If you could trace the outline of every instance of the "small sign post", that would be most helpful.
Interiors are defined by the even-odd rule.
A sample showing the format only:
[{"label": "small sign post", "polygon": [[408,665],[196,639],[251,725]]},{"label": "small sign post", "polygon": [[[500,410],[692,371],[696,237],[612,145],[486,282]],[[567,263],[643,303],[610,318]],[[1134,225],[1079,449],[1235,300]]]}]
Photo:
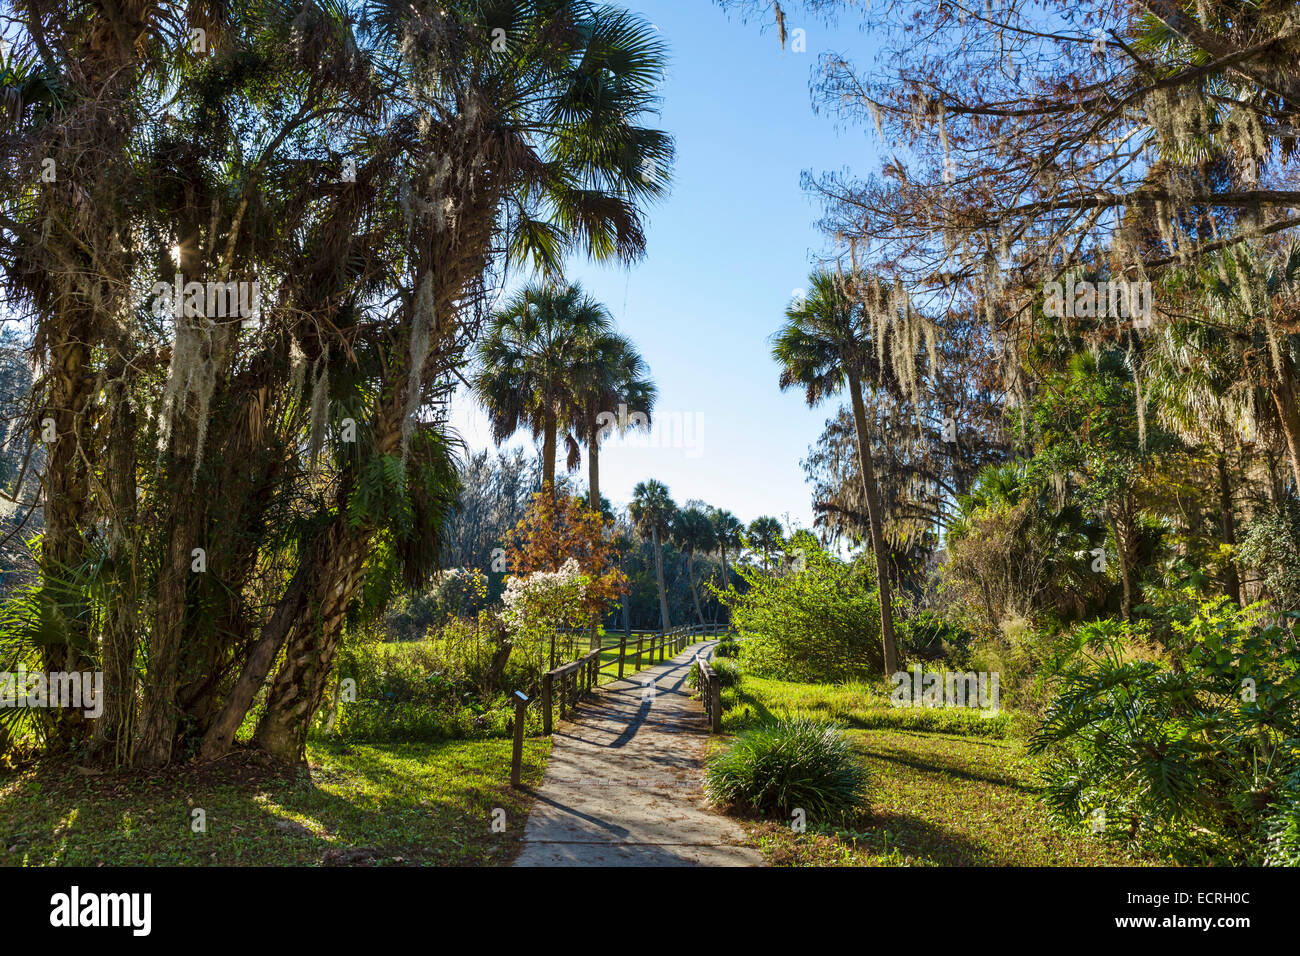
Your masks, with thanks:
[{"label": "small sign post", "polygon": [[511,786],[516,789],[521,788],[521,770],[525,715],[528,701],[527,696],[520,691],[514,693],[515,707],[514,732],[511,777]]}]

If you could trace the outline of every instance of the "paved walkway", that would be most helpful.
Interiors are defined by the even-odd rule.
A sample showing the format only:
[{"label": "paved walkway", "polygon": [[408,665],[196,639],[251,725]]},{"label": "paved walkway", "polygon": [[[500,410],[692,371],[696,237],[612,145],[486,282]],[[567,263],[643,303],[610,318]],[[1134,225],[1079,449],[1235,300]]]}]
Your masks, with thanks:
[{"label": "paved walkway", "polygon": [[583,701],[570,721],[557,723],[545,776],[528,820],[516,866],[688,866],[692,865],[741,866],[762,864],[759,851],[738,845],[745,837],[739,824],[708,809],[702,794],[702,763],[708,738],[707,718],[699,701],[691,699],[686,677],[696,653],[710,654],[715,641],[693,645],[672,660],[637,672],[624,680],[602,685],[597,693]]}]

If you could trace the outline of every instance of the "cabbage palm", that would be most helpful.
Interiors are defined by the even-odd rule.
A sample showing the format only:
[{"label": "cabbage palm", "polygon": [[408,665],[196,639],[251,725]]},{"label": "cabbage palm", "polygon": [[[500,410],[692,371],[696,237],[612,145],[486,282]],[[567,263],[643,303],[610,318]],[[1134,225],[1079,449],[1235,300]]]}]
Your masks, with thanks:
[{"label": "cabbage palm", "polygon": [[[1235,351],[1234,363],[1246,373],[1222,393],[1240,408],[1252,381],[1262,383],[1286,445],[1295,487],[1300,492],[1300,334],[1293,331],[1300,306],[1300,240],[1272,249],[1261,244],[1240,246],[1231,252],[1216,252],[1210,260],[1211,266],[1196,276],[1208,331],[1206,344]],[[1222,369],[1214,355],[1202,353],[1199,360],[1213,369]]]},{"label": "cabbage palm", "polygon": [[[658,32],[640,15],[583,0],[415,0],[375,0],[362,5],[360,50],[374,60],[376,73],[392,80],[393,103],[379,114],[376,155],[389,166],[392,185],[384,212],[402,224],[392,319],[366,334],[384,352],[378,400],[364,423],[369,439],[338,481],[341,496],[350,494],[362,472],[379,476],[405,450],[425,395],[452,370],[491,271],[506,262],[525,262],[552,279],[572,252],[600,260],[634,261],[644,253],[643,207],[663,192],[673,147],[667,134],[640,124],[653,109],[666,57]],[[300,760],[311,715],[319,707],[347,608],[361,587],[379,516],[340,506],[301,561],[308,581],[285,592],[240,684],[253,687],[269,651],[285,648],[255,740],[264,750]],[[229,745],[229,735],[204,750],[211,756]],[[505,50],[499,48],[491,23],[505,32]]]},{"label": "cabbage palm", "polygon": [[671,532],[672,523],[677,507],[664,484],[654,479],[636,484],[628,511],[637,532],[643,540],[650,539],[653,548],[661,614],[661,633],[671,628],[663,573],[662,544]]},{"label": "cabbage palm", "polygon": [[[490,419],[494,441],[501,444],[523,426],[531,429],[534,438],[542,437],[542,480],[544,492],[553,496],[559,429],[576,415],[589,366],[598,364],[602,351],[613,338],[612,320],[607,310],[573,283],[565,286],[531,286],[516,294],[494,317],[477,350],[478,369],[471,381]],[[576,444],[570,441],[569,466],[575,465]]]},{"label": "cabbage palm", "polygon": [[722,562],[724,588],[730,584],[727,555],[729,551],[737,554],[742,546],[741,535],[745,527],[734,514],[724,509],[713,509],[710,514],[713,525],[715,543]]},{"label": "cabbage palm", "polygon": [[764,571],[770,570],[770,559],[772,552],[780,549],[783,545],[782,529],[778,520],[770,516],[759,516],[751,522],[744,536],[746,546],[762,555]]},{"label": "cabbage palm", "polygon": [[653,406],[657,397],[657,389],[649,377],[647,366],[631,341],[621,335],[609,334],[589,340],[589,349],[575,357],[576,398],[571,426],[588,449],[588,500],[599,502],[599,445],[613,428],[621,432],[639,425],[649,428]]},{"label": "cabbage palm", "polygon": [[[891,303],[858,276],[850,281],[822,270],[810,276],[810,293],[801,301],[794,302],[786,311],[786,322],[774,337],[772,354],[781,366],[780,388],[801,387],[810,408],[847,388],[853,412],[859,461],[880,597],[881,625],[885,674],[893,674],[898,668],[898,653],[893,624],[888,556],[883,533],[883,514],[863,396],[864,382],[892,384],[893,370],[880,360],[886,351],[879,338],[886,330]],[[874,310],[866,308],[870,296]]]},{"label": "cabbage palm", "polygon": [[688,507],[678,511],[672,520],[671,533],[674,541],[687,558],[687,575],[699,621],[702,627],[705,623],[697,586],[694,575],[693,560],[696,553],[710,553],[716,548],[717,544],[712,523],[706,513],[698,508]]}]

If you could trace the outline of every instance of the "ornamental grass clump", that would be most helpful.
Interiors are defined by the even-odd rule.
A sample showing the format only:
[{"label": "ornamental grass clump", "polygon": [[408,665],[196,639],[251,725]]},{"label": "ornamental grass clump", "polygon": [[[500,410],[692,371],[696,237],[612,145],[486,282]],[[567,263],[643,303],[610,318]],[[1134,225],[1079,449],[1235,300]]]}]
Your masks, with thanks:
[{"label": "ornamental grass clump", "polygon": [[845,735],[834,725],[801,717],[767,723],[741,733],[730,747],[708,759],[704,792],[715,805],[755,814],[789,819],[798,810],[803,810],[809,822],[843,822],[859,814],[866,806],[867,772]]}]

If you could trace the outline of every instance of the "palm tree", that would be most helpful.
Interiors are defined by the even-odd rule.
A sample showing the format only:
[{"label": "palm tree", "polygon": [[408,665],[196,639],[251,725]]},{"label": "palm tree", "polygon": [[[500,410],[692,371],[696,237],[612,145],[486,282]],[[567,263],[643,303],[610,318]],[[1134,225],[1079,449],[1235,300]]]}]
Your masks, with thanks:
[{"label": "palm tree", "polygon": [[[621,432],[638,425],[649,428],[651,412],[657,396],[657,389],[648,376],[648,367],[630,340],[618,334],[606,334],[590,340],[587,350],[573,359],[576,397],[575,414],[570,425],[588,449],[588,494],[591,500],[599,501],[599,446],[602,439],[615,427]],[[633,419],[620,413],[627,408],[641,414]],[[610,415],[614,420],[612,425],[606,424]],[[571,441],[570,448],[576,447],[576,442]]]},{"label": "palm tree", "polygon": [[636,485],[633,492],[633,499],[629,506],[629,513],[639,536],[652,542],[661,610],[661,634],[671,628],[663,573],[662,542],[670,534],[673,518],[677,510],[666,485],[656,480],[647,480]]},{"label": "palm tree", "polygon": [[729,551],[737,554],[742,546],[741,535],[745,527],[734,514],[724,509],[713,509],[710,514],[713,527],[715,544],[721,557],[724,587],[730,585],[727,555]]},{"label": "palm tree", "polygon": [[692,506],[678,511],[674,517],[671,529],[673,539],[679,549],[687,556],[687,568],[688,580],[701,627],[706,623],[703,614],[693,570],[693,558],[696,553],[711,553],[717,545],[712,522],[703,510]]},{"label": "palm tree", "polygon": [[752,550],[759,551],[763,557],[763,566],[765,571],[769,570],[769,562],[771,553],[781,548],[783,544],[781,525],[776,518],[768,516],[760,516],[750,523],[745,536],[745,544]]},{"label": "palm tree", "polygon": [[[546,277],[557,277],[568,255],[583,253],[596,260],[632,262],[645,252],[643,213],[648,202],[664,193],[673,150],[670,136],[644,125],[666,57],[661,36],[643,16],[584,0],[531,0],[511,5],[507,55],[497,55],[479,3],[430,6],[381,1],[360,49],[379,48],[378,68],[397,99],[377,156],[399,156],[382,168],[392,170],[395,220],[402,224],[401,305],[393,329],[382,329],[382,400],[367,417],[375,454],[358,457],[351,469],[374,467],[377,456],[401,453],[422,396],[446,373],[466,330],[458,318],[480,296],[485,269],[527,261]],[[263,749],[294,760],[301,754],[310,718],[321,702],[343,624],[336,608],[348,606],[364,578],[354,570],[372,553],[375,522],[356,525],[343,506],[333,508],[334,518],[300,559],[301,574],[281,597],[237,681],[218,734],[204,744],[209,757],[225,752],[271,661],[281,660],[255,740]],[[350,473],[339,487],[353,488]],[[355,221],[343,219],[341,234]]]},{"label": "palm tree", "polygon": [[[562,286],[532,286],[519,292],[494,317],[477,350],[477,370],[471,381],[491,422],[494,441],[500,445],[524,425],[531,429],[534,439],[542,437],[542,489],[553,497],[558,434],[579,408],[579,390],[584,387],[583,376],[590,374],[583,361],[573,356],[587,356],[587,362],[594,364],[605,340],[612,340],[612,320],[606,308],[584,293],[576,283]],[[569,445],[569,468],[576,466],[576,445]]]},{"label": "palm tree", "polygon": [[810,276],[810,293],[801,301],[794,302],[786,311],[786,322],[773,338],[772,354],[781,366],[780,388],[802,387],[810,407],[848,387],[854,420],[858,454],[879,589],[885,674],[893,674],[898,668],[897,645],[893,626],[888,557],[882,528],[883,514],[863,396],[864,379],[878,385],[897,385],[889,380],[895,371],[881,360],[889,351],[878,338],[896,321],[899,307],[911,315],[910,307],[862,276],[843,277],[819,270]]},{"label": "palm tree", "polygon": [[[1252,374],[1241,343],[1214,326],[1192,321],[1174,321],[1164,328],[1144,357],[1145,399],[1157,413],[1159,423],[1191,447],[1204,446],[1211,450],[1215,458],[1221,539],[1230,549],[1236,545],[1237,533],[1234,511],[1234,449],[1241,444],[1243,427],[1253,429],[1252,419],[1267,419],[1274,430],[1281,430],[1266,414],[1271,411],[1269,390]],[[1241,581],[1234,558],[1226,560],[1224,590],[1238,605],[1243,603]]]},{"label": "palm tree", "polygon": [[[1224,337],[1238,355],[1233,357],[1245,374],[1237,380],[1234,398],[1240,398],[1250,382],[1262,383],[1270,401],[1278,428],[1284,437],[1295,487],[1300,492],[1300,335],[1293,331],[1293,320],[1300,291],[1300,241],[1293,240],[1280,248],[1270,249],[1262,244],[1246,245],[1229,252],[1216,252],[1203,272],[1196,277],[1203,290],[1198,314],[1204,315],[1212,344],[1222,345]],[[1201,355],[1202,362],[1213,358]]]},{"label": "palm tree", "polygon": [[[626,574],[626,559],[635,546],[634,534],[635,530],[625,512],[612,515],[613,548],[618,560],[619,571]],[[630,587],[624,587],[620,595],[622,625],[625,637],[630,638],[631,630],[631,622],[629,604],[629,595]]]}]

